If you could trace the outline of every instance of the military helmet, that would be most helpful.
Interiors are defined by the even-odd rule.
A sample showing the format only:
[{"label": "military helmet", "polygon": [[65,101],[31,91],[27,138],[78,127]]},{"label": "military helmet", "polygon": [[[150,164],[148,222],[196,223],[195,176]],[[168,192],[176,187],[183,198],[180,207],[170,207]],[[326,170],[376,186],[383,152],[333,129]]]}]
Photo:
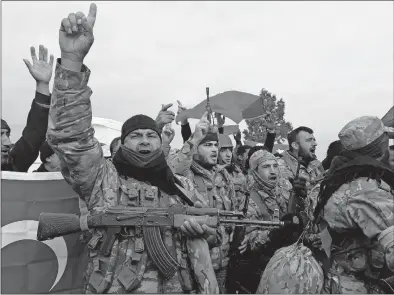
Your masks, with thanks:
[{"label": "military helmet", "polygon": [[219,134],[219,147],[222,148],[233,148],[233,144],[229,136],[227,135]]},{"label": "military helmet", "polygon": [[267,265],[261,278],[256,294],[320,294],[322,290],[324,282],[324,278],[323,271],[319,264],[313,256],[311,250],[301,244],[293,244],[293,245],[279,249],[273,256]]}]

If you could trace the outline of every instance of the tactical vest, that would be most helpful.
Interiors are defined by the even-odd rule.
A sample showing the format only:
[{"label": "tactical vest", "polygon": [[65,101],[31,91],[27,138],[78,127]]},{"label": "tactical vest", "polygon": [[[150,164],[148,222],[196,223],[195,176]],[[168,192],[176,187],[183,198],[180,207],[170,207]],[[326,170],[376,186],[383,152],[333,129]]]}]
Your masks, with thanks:
[{"label": "tactical vest", "polygon": [[[233,210],[234,206],[234,202],[228,196],[228,185],[226,177],[222,173],[224,172],[215,172],[212,181],[198,174],[194,174],[194,184],[200,199],[203,198],[205,205],[207,205],[211,208],[217,208],[221,210]],[[212,263],[215,271],[223,269],[227,267],[229,260],[230,239],[231,228],[220,224],[219,228],[222,237],[221,246],[211,248],[210,251]]]},{"label": "tactical vest", "polygon": [[[86,275],[87,280],[85,288],[88,293],[126,293],[130,292],[137,293],[193,293],[195,288],[188,263],[186,245],[180,234],[169,227],[160,228],[162,240],[168,252],[176,259],[180,266],[174,276],[166,281],[148,254],[141,227],[137,226],[125,229],[120,233],[114,243],[109,257],[105,257],[100,248],[105,240],[109,238],[104,230],[95,232],[88,245],[90,260]],[[125,179],[119,176],[120,184],[118,191],[118,205],[127,207],[166,207],[172,203],[179,203],[176,196],[170,196],[157,188],[131,178]]]}]

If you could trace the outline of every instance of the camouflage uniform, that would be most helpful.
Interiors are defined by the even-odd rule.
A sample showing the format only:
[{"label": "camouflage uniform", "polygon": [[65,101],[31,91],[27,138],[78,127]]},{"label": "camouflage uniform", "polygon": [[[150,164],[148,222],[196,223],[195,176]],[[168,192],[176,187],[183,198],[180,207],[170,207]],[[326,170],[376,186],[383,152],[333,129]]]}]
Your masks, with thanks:
[{"label": "camouflage uniform", "polygon": [[[234,187],[231,176],[223,166],[218,165],[214,166],[212,170],[208,170],[200,166],[193,160],[193,156],[196,152],[196,147],[189,148],[190,144],[186,141],[184,146],[172,160],[171,166],[175,173],[185,176],[193,182],[196,200],[200,201],[206,206],[223,210],[234,210],[237,203]],[[214,246],[210,250],[212,262],[217,276],[217,279],[221,293],[226,293],[225,287],[226,271],[229,260],[230,236],[232,229],[231,227],[220,225],[220,238]]]},{"label": "camouflage uniform", "polygon": [[[331,252],[333,262],[328,274],[329,280],[326,281],[326,293],[382,293],[374,280],[388,276],[393,276],[394,270],[394,194],[389,185],[383,181],[379,181],[365,177],[360,177],[348,183],[342,184],[329,199],[324,208],[323,222],[327,222],[332,239]],[[338,135],[345,149],[352,151],[366,146],[383,134],[384,129],[380,120],[376,117],[360,117],[347,124]]]},{"label": "camouflage uniform", "polygon": [[[65,179],[80,196],[90,213],[104,211],[114,206],[121,206],[125,208],[137,206],[158,207],[165,207],[170,204],[182,202],[177,195],[170,196],[147,183],[120,176],[112,162],[104,159],[100,144],[94,137],[94,130],[91,124],[92,114],[90,98],[92,91],[87,85],[90,74],[90,70],[84,65],[81,72],[72,72],[57,64],[55,73],[54,88],[51,103],[47,136],[47,140],[61,161],[61,170]],[[88,244],[89,252],[89,260],[85,277],[85,292],[90,293],[124,293],[128,292],[143,293],[177,293],[198,291],[216,294],[218,290],[210,287],[210,278],[215,286],[214,272],[206,268],[204,274],[210,276],[197,279],[199,286],[196,286],[192,271],[193,265],[204,272],[204,267],[209,266],[210,261],[200,261],[205,256],[200,253],[207,241],[200,239],[193,239],[199,242],[196,248],[191,248],[193,243],[184,237],[181,232],[168,227],[161,227],[162,238],[167,251],[175,257],[180,265],[175,275],[169,279],[164,279],[147,253],[147,248],[143,239],[141,227],[130,227],[116,239],[109,257],[104,256],[100,249],[100,244],[105,240],[106,230],[100,230],[92,231],[93,235]],[[186,189],[192,189],[192,185],[186,178],[179,178]],[[133,287],[127,290],[121,282],[131,283]]]},{"label": "camouflage uniform", "polygon": [[[278,159],[279,166],[282,177],[283,177],[289,180],[294,180],[296,173],[298,164],[298,160],[288,151],[284,151],[282,158]],[[314,179],[324,171],[321,162],[317,160],[309,162],[308,168],[301,164],[299,172],[299,177],[304,177],[307,181],[307,188],[309,189],[315,184]]]},{"label": "camouflage uniform", "polygon": [[[284,183],[278,183],[278,186],[274,190],[273,195],[263,190],[258,190],[255,188],[250,191],[250,197],[248,210],[247,214],[248,218],[260,220],[265,221],[274,221],[274,214],[277,209],[280,215],[275,217],[280,218],[287,213],[287,205],[289,196],[288,193],[288,188],[281,185]],[[268,238],[269,230],[255,230],[250,232],[249,237],[249,243],[252,251],[258,250],[261,246],[265,244]]]}]

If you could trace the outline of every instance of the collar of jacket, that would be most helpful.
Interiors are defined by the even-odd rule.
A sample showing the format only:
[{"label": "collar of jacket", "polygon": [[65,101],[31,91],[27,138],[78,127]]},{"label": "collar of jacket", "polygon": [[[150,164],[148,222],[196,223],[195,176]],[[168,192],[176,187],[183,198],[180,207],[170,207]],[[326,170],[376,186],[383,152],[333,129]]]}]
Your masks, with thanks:
[{"label": "collar of jacket", "polygon": [[200,165],[195,161],[193,161],[191,167],[192,172],[196,175],[198,175],[206,178],[212,181],[213,181],[214,176],[219,173],[221,173],[224,177],[227,183],[228,182],[230,181],[230,176],[225,167],[221,165],[217,165],[213,166],[212,170],[208,170]]},{"label": "collar of jacket", "polygon": [[[294,175],[296,175],[297,168],[298,162],[297,158],[290,153],[289,151],[285,151],[282,158],[284,161],[288,166]],[[317,169],[319,161],[317,160],[312,160],[308,165],[308,167],[306,167],[301,163],[300,167],[304,168],[307,172],[309,174],[310,174],[316,169]]]}]

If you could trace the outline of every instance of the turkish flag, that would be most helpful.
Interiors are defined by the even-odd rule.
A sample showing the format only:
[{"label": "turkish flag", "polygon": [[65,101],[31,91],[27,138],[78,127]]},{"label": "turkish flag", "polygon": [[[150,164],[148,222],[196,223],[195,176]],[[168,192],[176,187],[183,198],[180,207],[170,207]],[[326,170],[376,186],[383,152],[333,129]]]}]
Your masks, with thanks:
[{"label": "turkish flag", "polygon": [[1,195],[2,199],[1,206],[2,239],[1,262],[1,293],[81,293],[83,289],[83,275],[87,261],[86,244],[81,242],[81,234],[75,234],[57,238],[43,242],[37,241],[38,214],[44,212],[80,214],[78,196],[65,181],[60,173],[40,172],[33,173],[1,172]]}]

